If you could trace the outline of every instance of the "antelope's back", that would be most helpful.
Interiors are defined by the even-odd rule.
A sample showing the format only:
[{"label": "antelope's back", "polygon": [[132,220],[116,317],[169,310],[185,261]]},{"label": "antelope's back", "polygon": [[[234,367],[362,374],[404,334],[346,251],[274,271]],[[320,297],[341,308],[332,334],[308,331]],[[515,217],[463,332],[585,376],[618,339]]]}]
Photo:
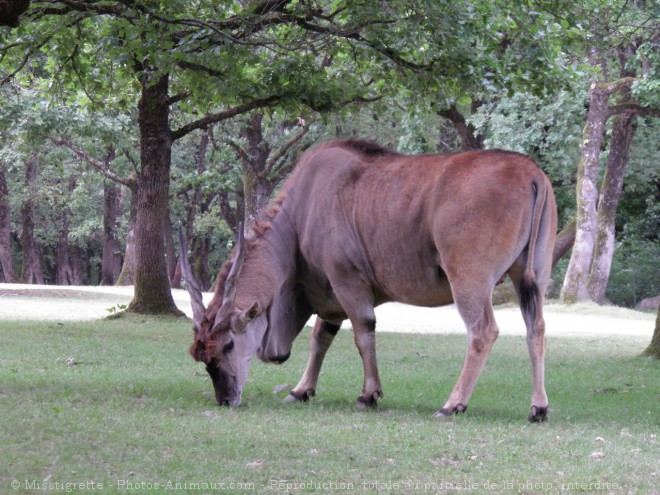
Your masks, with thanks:
[{"label": "antelope's back", "polygon": [[330,270],[360,270],[380,301],[393,300],[428,306],[435,306],[452,302],[446,272],[476,273],[487,269],[495,280],[503,275],[524,249],[529,240],[536,189],[540,183],[551,192],[549,181],[532,160],[524,155],[500,151],[480,151],[441,155],[402,155],[375,148],[367,152],[345,141],[317,148],[304,157],[288,185],[288,198],[295,201],[296,222],[301,252],[306,261],[322,274]]}]

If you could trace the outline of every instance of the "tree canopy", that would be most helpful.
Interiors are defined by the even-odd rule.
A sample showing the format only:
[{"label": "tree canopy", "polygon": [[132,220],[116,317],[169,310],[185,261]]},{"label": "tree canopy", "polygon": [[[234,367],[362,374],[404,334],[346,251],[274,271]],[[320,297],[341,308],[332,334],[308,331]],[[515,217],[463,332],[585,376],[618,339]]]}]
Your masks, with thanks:
[{"label": "tree canopy", "polygon": [[[433,151],[484,146],[484,142],[533,154],[552,175],[554,184],[573,188],[584,120],[585,89],[594,69],[589,63],[588,48],[598,48],[610,65],[618,63],[624,47],[635,46],[624,65],[640,68],[626,85],[629,97],[610,102],[611,112],[655,115],[658,107],[658,6],[641,2],[591,0],[518,2],[499,0],[353,2],[300,0],[98,1],[52,0],[34,1],[12,28],[0,28],[0,118],[6,123],[0,133],[2,175],[9,175],[7,215],[0,215],[0,245],[12,252],[23,252],[17,236],[28,214],[30,204],[12,193],[12,180],[28,181],[28,162],[50,195],[64,203],[91,186],[97,199],[96,223],[82,222],[90,232],[103,227],[110,237],[122,238],[121,249],[125,270],[133,258],[128,246],[136,248],[134,265],[136,293],[134,308],[149,312],[172,311],[168,284],[175,279],[174,250],[169,232],[172,218],[185,221],[187,236],[199,236],[199,242],[189,243],[203,258],[211,251],[210,239],[227,249],[229,232],[245,214],[240,208],[258,209],[301,148],[322,137],[354,133],[384,141],[404,151]],[[57,245],[55,238],[86,250],[75,201],[66,225],[32,245]],[[575,194],[558,194],[564,216],[569,218]],[[116,220],[103,214],[114,203]],[[112,193],[109,182],[121,185],[118,193]],[[649,179],[657,181],[656,173],[647,171]],[[213,217],[225,219],[222,227]]]}]

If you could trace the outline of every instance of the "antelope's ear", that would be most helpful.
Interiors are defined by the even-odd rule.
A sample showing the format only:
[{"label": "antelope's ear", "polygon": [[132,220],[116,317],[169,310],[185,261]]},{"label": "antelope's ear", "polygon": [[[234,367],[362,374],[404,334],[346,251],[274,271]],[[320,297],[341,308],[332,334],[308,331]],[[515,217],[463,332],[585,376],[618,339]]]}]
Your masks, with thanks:
[{"label": "antelope's ear", "polygon": [[250,322],[262,313],[261,307],[256,300],[249,308],[239,313],[234,321],[233,328],[234,332],[238,333],[242,333]]}]

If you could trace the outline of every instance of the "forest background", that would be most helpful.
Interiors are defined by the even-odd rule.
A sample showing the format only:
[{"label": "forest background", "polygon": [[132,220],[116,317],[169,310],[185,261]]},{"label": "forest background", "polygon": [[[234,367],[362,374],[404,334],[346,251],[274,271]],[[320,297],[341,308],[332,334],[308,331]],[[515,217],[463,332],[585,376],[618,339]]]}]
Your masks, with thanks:
[{"label": "forest background", "polygon": [[556,264],[554,296],[568,303],[587,300],[631,306],[660,293],[660,137],[657,119],[660,115],[660,3],[640,0],[428,1],[257,0],[215,1],[52,0],[27,2],[3,0],[0,9],[0,75],[0,282],[72,285],[136,285],[131,311],[154,313],[177,312],[169,288],[181,284],[174,233],[182,225],[196,276],[207,290],[231,248],[238,222],[253,221],[304,150],[320,141],[341,137],[368,139],[405,153],[447,152],[496,147],[531,154],[551,179],[558,202],[564,256]]}]

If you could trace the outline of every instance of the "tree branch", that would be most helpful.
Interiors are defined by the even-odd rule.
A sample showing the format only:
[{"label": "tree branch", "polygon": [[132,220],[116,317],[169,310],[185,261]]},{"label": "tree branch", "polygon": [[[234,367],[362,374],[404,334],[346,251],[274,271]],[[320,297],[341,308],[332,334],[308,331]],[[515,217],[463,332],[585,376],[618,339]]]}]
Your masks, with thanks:
[{"label": "tree branch", "polygon": [[221,121],[227,120],[236,116],[258,108],[262,108],[275,105],[279,101],[281,97],[277,95],[274,95],[266,98],[254,100],[237,106],[218,113],[209,114],[202,118],[185,125],[177,130],[173,131],[171,135],[172,141],[175,141],[195,130],[203,128]]},{"label": "tree branch", "polygon": [[632,77],[625,77],[618,80],[610,82],[594,82],[591,89],[610,95],[625,89],[630,89],[631,85],[638,80],[638,78]]},{"label": "tree branch", "polygon": [[[25,56],[21,62],[16,70],[4,77],[0,82],[0,86],[5,84],[11,80],[19,72],[24,68],[33,53],[31,50],[28,50]],[[3,57],[4,59],[4,54]]]},{"label": "tree branch", "polygon": [[245,150],[232,139],[227,139],[226,143],[229,147],[233,149],[240,161],[244,163],[249,163],[250,159]]},{"label": "tree branch", "polygon": [[[127,5],[113,4],[106,2],[102,3],[94,1],[89,1],[83,2],[71,0],[61,0],[58,2],[47,2],[54,5],[58,3],[61,5],[49,6],[35,6],[30,15],[63,15],[72,12],[95,13],[101,15],[110,15],[122,18],[133,19],[136,17],[127,15]],[[137,8],[137,6],[131,1],[131,8]]]},{"label": "tree branch", "polygon": [[130,188],[135,183],[136,179],[134,176],[126,178],[116,174],[109,169],[109,164],[114,160],[115,156],[114,148],[110,150],[109,154],[106,160],[101,161],[96,159],[84,151],[79,148],[69,141],[61,139],[62,140],[50,139],[54,144],[60,146],[65,147],[69,149],[82,159],[91,165],[92,167],[101,172],[109,179]]},{"label": "tree branch", "polygon": [[555,244],[553,250],[552,266],[554,266],[574,245],[576,233],[576,221],[573,217],[556,236]]},{"label": "tree branch", "polygon": [[660,118],[660,109],[655,108],[641,107],[640,107],[638,112],[638,116],[639,115],[647,117]]},{"label": "tree branch", "polygon": [[310,128],[312,122],[303,124],[302,130],[277,149],[275,153],[267,160],[266,166],[269,174],[273,179],[277,179],[281,177],[284,171],[294,165],[292,163],[289,167],[283,166],[277,167],[277,163],[287,154],[289,150],[307,134]]},{"label": "tree branch", "polygon": [[404,59],[393,49],[382,45],[378,42],[368,40],[359,33],[360,27],[347,31],[320,26],[310,23],[307,19],[301,18],[294,18],[294,20],[299,26],[308,31],[316,32],[322,34],[327,34],[335,36],[339,38],[355,40],[367,46],[394,62],[398,65],[406,68],[418,71],[431,71],[436,61],[433,60],[427,64],[417,64]]},{"label": "tree branch", "polygon": [[175,95],[171,96],[167,101],[167,105],[170,106],[189,97],[193,94],[192,91],[185,91]]},{"label": "tree branch", "polygon": [[636,115],[639,115],[651,117],[660,118],[660,109],[644,107],[636,103],[632,102],[626,102],[617,104],[608,107],[608,116],[612,116],[630,112]]},{"label": "tree branch", "polygon": [[223,79],[226,75],[225,73],[218,71],[200,64],[189,62],[184,61],[180,61],[177,65],[183,69],[191,70],[195,72],[204,72],[209,75],[221,79]]}]

